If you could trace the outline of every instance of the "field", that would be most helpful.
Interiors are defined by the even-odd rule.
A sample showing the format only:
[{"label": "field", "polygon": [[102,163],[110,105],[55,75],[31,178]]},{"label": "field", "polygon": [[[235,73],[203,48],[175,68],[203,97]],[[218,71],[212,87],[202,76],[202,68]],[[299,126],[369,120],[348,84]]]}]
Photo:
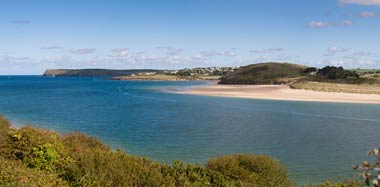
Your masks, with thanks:
[{"label": "field", "polygon": [[301,89],[317,91],[334,92],[354,93],[367,94],[380,94],[380,84],[351,84],[331,83],[324,82],[306,81],[302,81],[291,84],[290,87],[296,89]]}]

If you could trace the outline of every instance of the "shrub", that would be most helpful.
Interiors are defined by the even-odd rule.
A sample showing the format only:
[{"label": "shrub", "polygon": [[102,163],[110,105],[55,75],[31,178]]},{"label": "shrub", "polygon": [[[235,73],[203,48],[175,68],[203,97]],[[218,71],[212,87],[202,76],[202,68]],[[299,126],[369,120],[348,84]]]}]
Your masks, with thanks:
[{"label": "shrub", "polygon": [[31,168],[40,169],[50,170],[54,170],[56,166],[63,158],[58,154],[62,152],[62,143],[60,142],[56,133],[50,131],[42,130],[28,126],[18,130],[14,129],[9,130],[5,139],[2,144],[2,148],[0,152],[2,156],[9,159],[20,160],[26,165]]},{"label": "shrub", "polygon": [[344,70],[343,67],[327,66],[323,68],[318,70],[317,75],[317,76],[322,77],[324,77],[330,79],[338,79],[355,78],[359,78],[359,75],[354,71],[352,71]]},{"label": "shrub", "polygon": [[207,168],[213,171],[217,171],[230,178],[236,181],[238,186],[254,186],[261,187],[265,186],[276,187],[285,187],[291,185],[285,168],[278,161],[273,159],[268,156],[248,154],[236,154],[234,155],[224,156],[217,158],[210,159],[207,164]]},{"label": "shrub", "polygon": [[44,186],[50,186],[59,187],[68,186],[67,182],[66,182],[59,178],[57,174],[51,173],[47,171],[35,170],[28,168],[23,165],[21,161],[17,161],[5,159],[0,157],[0,186],[7,186],[11,187],[16,186]]}]

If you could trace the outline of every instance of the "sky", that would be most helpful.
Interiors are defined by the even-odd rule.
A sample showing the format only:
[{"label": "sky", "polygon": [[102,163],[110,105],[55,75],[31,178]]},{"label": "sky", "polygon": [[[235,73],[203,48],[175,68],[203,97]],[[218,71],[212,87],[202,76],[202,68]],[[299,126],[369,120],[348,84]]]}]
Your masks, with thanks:
[{"label": "sky", "polygon": [[218,66],[239,66],[263,62],[288,62],[320,67],[327,65],[342,66],[346,68],[380,68],[380,0],[0,0],[0,75],[23,75],[42,74],[46,68],[97,68],[130,69],[146,68],[165,69]]}]

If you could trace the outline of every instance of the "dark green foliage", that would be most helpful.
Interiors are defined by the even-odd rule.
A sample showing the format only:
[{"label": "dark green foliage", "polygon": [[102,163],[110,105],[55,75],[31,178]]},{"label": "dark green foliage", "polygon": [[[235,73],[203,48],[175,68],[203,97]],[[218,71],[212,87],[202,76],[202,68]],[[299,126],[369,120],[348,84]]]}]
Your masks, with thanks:
[{"label": "dark green foliage", "polygon": [[57,174],[42,170],[35,170],[24,166],[21,161],[5,159],[0,156],[0,186],[9,187],[46,187],[44,186],[51,187],[58,187],[69,186],[67,182],[59,178]]},{"label": "dark green foliage", "polygon": [[221,79],[220,84],[286,84],[290,80],[285,79],[298,77],[303,75],[303,72],[307,67],[295,64],[285,63],[277,63],[271,62],[269,63],[265,63],[255,64],[239,68]]},{"label": "dark green foliage", "polygon": [[303,73],[308,74],[313,73],[318,71],[319,70],[315,67],[310,67],[306,68],[303,72]]},{"label": "dark green foliage", "polygon": [[246,185],[254,187],[270,186],[273,187],[286,187],[292,185],[288,179],[287,170],[278,162],[280,161],[275,160],[270,157],[262,155],[238,154],[234,155],[230,155],[224,156],[217,158],[210,159],[207,164],[207,168],[213,171],[220,172],[225,176],[230,178],[237,182],[237,186],[246,186]]},{"label": "dark green foliage", "polygon": [[179,70],[176,74],[177,76],[186,77],[191,76],[192,75],[190,70],[189,69],[185,69],[183,70]]},{"label": "dark green foliage", "polygon": [[327,66],[323,68],[318,70],[317,75],[319,77],[321,77],[329,79],[338,79],[355,78],[355,79],[359,78],[359,75],[354,71],[344,70],[343,67]]}]

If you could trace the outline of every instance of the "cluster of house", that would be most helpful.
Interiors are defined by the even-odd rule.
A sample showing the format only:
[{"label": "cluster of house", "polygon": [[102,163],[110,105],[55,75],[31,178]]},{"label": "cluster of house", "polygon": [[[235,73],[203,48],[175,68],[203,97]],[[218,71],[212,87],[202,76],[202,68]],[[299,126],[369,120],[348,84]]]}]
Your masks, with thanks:
[{"label": "cluster of house", "polygon": [[230,72],[233,72],[237,67],[198,67],[196,68],[187,68],[179,70],[167,71],[166,73],[170,74],[188,76],[203,75],[208,76],[213,75],[218,76],[225,75]]},{"label": "cluster of house", "polygon": [[141,76],[145,76],[154,75],[158,73],[156,72],[141,72],[136,74],[132,74],[129,76],[137,76],[135,75]]}]

